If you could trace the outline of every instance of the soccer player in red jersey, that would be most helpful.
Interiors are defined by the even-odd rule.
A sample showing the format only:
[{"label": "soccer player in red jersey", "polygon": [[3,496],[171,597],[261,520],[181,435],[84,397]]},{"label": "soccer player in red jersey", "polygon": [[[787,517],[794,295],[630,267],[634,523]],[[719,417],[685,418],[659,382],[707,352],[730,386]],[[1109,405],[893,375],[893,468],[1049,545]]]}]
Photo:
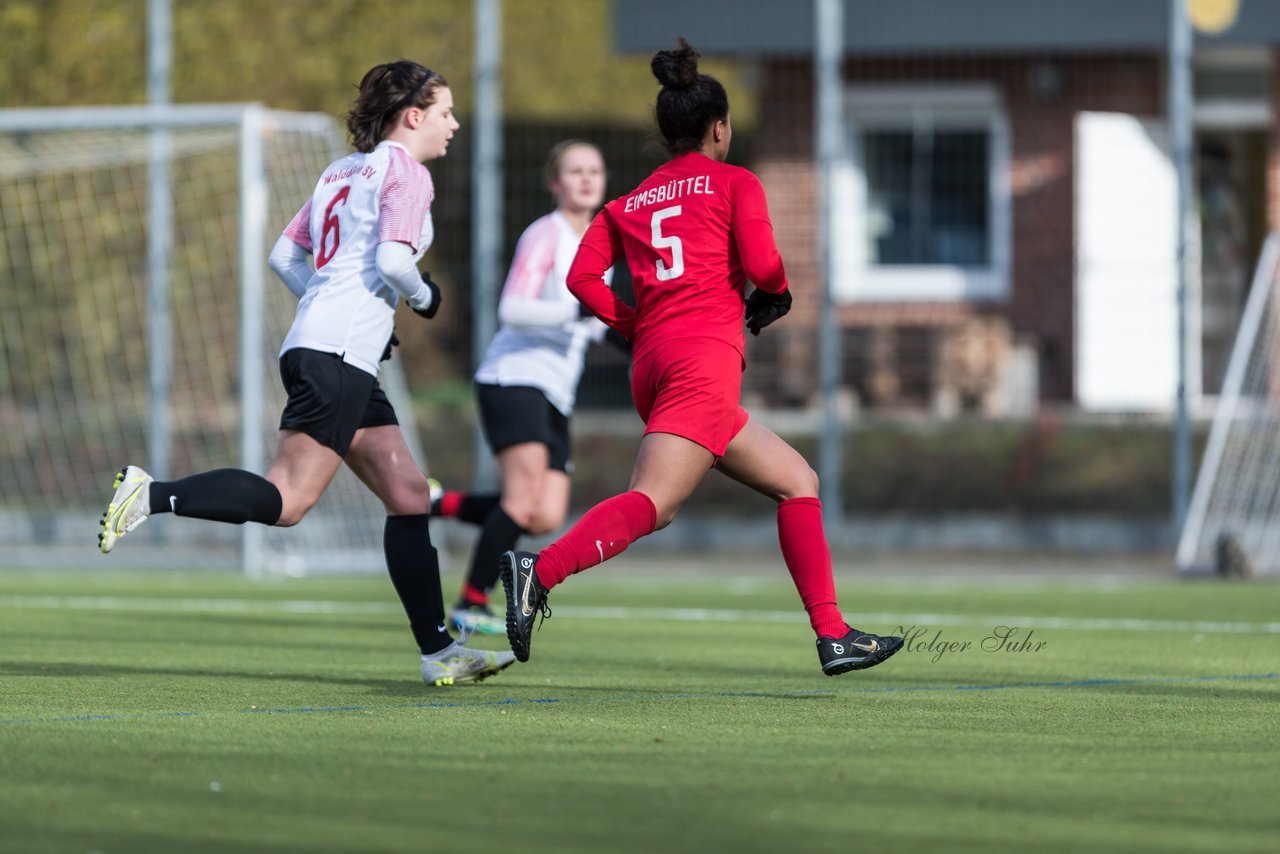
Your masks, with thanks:
[{"label": "soccer player in red jersey", "polygon": [[[725,163],[732,135],[727,95],[720,82],[697,71],[698,53],[682,39],[677,50],[657,52],[650,65],[662,88],[655,107],[659,128],[673,157],[630,193],[607,204],[586,232],[568,276],[568,287],[595,315],[634,343],[633,402],[646,425],[628,492],[609,498],[588,511],[565,535],[539,553],[507,551],[499,566],[506,591],[508,637],[518,660],[528,661],[535,615],[549,615],[547,593],[567,577],[620,554],[629,544],[667,524],[712,467],[778,502],[777,521],[781,550],[816,635],[820,665],[827,676],[874,666],[901,649],[902,638],[879,636],[848,627],[837,606],[830,555],[823,531],[816,473],[795,449],[747,414],[739,404],[744,355],[743,316],[753,334],[786,314],[792,302],[760,182],[752,172]],[[630,265],[636,299],[634,310],[616,297],[602,279],[604,272],[620,257]],[[756,289],[743,300],[747,279]]]}]

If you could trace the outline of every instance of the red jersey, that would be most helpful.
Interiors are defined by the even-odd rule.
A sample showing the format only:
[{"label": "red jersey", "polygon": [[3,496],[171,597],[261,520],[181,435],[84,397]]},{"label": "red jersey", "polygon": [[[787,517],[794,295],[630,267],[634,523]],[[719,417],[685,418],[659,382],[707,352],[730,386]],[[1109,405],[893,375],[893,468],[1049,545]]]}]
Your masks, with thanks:
[{"label": "red jersey", "polygon": [[[775,294],[787,288],[787,278],[775,243],[762,184],[751,171],[710,159],[699,153],[689,153],[667,162],[630,193],[608,203],[596,217],[583,238],[567,277],[568,289],[599,318],[634,342],[636,359],[662,342],[691,337],[720,339],[743,353],[744,284],[749,278],[756,287]],[[623,255],[632,274],[636,305],[634,310],[616,297],[601,277]]]}]

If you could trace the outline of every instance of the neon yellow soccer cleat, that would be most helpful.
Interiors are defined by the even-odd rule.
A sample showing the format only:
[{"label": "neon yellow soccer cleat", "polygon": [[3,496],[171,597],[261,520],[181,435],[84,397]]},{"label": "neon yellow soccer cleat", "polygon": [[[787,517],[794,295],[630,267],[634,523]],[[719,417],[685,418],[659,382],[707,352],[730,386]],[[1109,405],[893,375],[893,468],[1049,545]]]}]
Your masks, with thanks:
[{"label": "neon yellow soccer cleat", "polygon": [[105,554],[110,552],[118,539],[133,530],[148,518],[150,511],[150,501],[149,488],[153,478],[140,468],[130,465],[122,469],[118,474],[113,485],[115,492],[101,520],[101,528],[98,538],[100,551]]},{"label": "neon yellow soccer cleat", "polygon": [[421,657],[421,667],[423,679],[428,685],[446,686],[464,682],[480,681],[499,672],[514,663],[516,657],[509,651],[498,652],[466,648],[455,642],[441,652]]}]

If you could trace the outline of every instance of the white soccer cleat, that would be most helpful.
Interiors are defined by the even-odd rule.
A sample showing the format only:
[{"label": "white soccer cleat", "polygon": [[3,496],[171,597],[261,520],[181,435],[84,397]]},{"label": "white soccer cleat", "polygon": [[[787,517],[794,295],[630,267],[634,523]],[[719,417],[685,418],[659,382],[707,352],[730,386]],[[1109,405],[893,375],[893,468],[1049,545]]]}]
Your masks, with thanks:
[{"label": "white soccer cleat", "polygon": [[153,478],[140,468],[131,465],[125,467],[118,473],[113,485],[115,492],[101,520],[101,530],[98,538],[100,551],[105,554],[110,552],[118,539],[137,527],[148,518],[150,511],[149,489]]},{"label": "white soccer cleat", "polygon": [[480,681],[504,669],[514,663],[515,655],[508,651],[497,652],[467,648],[455,642],[442,651],[429,656],[421,656],[421,667],[423,679],[428,685],[445,686],[463,682]]}]

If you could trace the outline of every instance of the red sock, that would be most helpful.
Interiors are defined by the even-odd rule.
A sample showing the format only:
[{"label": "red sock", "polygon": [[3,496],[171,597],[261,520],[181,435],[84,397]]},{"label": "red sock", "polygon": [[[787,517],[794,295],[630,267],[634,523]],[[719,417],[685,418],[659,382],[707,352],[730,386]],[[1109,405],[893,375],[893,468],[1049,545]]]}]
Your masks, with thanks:
[{"label": "red sock", "polygon": [[837,606],[830,553],[823,529],[821,503],[817,498],[797,498],[779,502],[777,516],[780,547],[785,561],[807,612],[814,631],[820,637],[841,637],[847,633],[848,628]]},{"label": "red sock", "polygon": [[568,531],[554,543],[540,552],[536,570],[539,580],[549,590],[569,576],[613,557],[625,550],[631,543],[652,532],[656,524],[656,509],[649,496],[637,491],[629,491],[605,500],[591,509]]},{"label": "red sock", "polygon": [[482,607],[488,605],[488,598],[486,592],[480,589],[475,587],[468,582],[464,582],[461,592],[461,599],[469,605],[481,606]]},{"label": "red sock", "polygon": [[440,499],[439,510],[439,516],[446,518],[457,516],[462,502],[466,496],[466,492],[456,491],[452,491],[443,493]]}]

